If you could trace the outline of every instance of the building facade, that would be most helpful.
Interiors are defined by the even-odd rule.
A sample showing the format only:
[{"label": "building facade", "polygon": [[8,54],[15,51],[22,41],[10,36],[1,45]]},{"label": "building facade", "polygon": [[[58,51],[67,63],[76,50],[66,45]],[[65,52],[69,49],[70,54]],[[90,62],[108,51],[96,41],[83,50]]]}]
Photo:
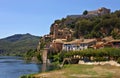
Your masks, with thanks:
[{"label": "building facade", "polygon": [[96,10],[90,11],[89,10],[87,15],[100,15],[109,14],[110,13],[110,9],[104,8],[106,7],[102,7]]},{"label": "building facade", "polygon": [[96,39],[87,39],[81,40],[83,39],[79,39],[69,42],[65,42],[63,45],[63,49],[61,50],[70,51],[77,51],[87,49],[94,45],[96,45]]},{"label": "building facade", "polygon": [[58,28],[58,24],[54,24],[53,39],[70,39],[72,37],[73,31],[71,29],[67,28],[60,29]]}]

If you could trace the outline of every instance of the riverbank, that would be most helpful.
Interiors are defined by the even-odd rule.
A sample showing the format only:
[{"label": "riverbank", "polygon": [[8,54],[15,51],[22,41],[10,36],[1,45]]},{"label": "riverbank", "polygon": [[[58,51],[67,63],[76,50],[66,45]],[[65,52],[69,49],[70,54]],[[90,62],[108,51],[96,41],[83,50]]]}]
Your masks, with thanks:
[{"label": "riverbank", "polygon": [[86,65],[77,64],[73,65],[65,65],[62,69],[58,70],[50,71],[51,72],[46,72],[38,74],[33,75],[33,77],[38,78],[89,78],[87,77],[94,78],[92,77],[99,78],[119,78],[120,76],[120,67],[113,66],[109,65]]}]

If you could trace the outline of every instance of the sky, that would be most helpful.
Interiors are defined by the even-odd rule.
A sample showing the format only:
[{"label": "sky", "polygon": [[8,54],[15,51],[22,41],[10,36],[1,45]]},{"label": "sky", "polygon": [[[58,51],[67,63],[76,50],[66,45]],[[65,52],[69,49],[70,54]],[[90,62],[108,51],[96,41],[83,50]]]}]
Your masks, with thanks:
[{"label": "sky", "polygon": [[55,20],[64,18],[68,15],[77,15],[82,14],[84,10],[89,10],[87,11],[95,10],[101,7],[105,7],[109,9],[113,12],[116,10],[120,10],[120,0],[0,0],[0,38],[4,38],[8,36],[10,36],[16,34],[22,34],[29,33],[33,35],[40,36],[42,36],[46,34],[49,34],[50,30],[50,27],[52,23],[54,23]]}]

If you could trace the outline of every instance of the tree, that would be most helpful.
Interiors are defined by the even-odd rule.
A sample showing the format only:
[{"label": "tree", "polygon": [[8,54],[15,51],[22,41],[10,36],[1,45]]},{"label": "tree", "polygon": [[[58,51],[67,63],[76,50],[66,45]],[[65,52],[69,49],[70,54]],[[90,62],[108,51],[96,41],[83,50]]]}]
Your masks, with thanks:
[{"label": "tree", "polygon": [[87,15],[88,13],[88,11],[86,9],[83,13],[83,15]]},{"label": "tree", "polygon": [[78,35],[83,36],[89,34],[93,28],[92,23],[93,22],[87,19],[81,19],[83,20],[79,20],[77,21],[75,26],[76,26],[75,30],[77,31],[76,34],[80,34]]}]

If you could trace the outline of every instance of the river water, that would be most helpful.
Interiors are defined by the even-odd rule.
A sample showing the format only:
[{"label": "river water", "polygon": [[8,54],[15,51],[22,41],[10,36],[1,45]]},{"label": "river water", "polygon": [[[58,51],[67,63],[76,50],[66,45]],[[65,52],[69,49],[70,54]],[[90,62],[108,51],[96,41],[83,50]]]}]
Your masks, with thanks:
[{"label": "river water", "polygon": [[0,78],[19,78],[20,76],[28,74],[41,72],[46,70],[50,70],[51,67],[48,66],[47,68],[46,65],[33,63],[26,63],[21,57],[17,57],[5,56],[0,56]]}]

